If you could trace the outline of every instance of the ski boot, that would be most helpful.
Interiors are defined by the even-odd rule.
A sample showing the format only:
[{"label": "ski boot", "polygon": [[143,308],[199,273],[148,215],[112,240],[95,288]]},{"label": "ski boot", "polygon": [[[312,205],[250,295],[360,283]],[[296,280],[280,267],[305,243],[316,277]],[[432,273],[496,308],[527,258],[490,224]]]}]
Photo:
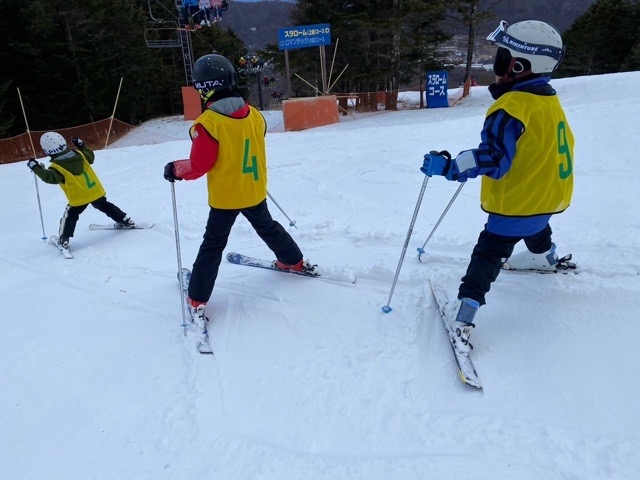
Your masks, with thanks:
[{"label": "ski boot", "polygon": [[503,262],[502,268],[506,270],[534,270],[544,272],[555,272],[559,259],[556,253],[556,246],[553,242],[551,248],[548,252],[537,254],[533,253],[527,250],[511,256]]},{"label": "ski boot", "polygon": [[64,236],[60,236],[58,241],[58,245],[62,248],[66,250],[70,249],[69,248],[69,237]]},{"label": "ski boot", "polygon": [[129,216],[125,216],[121,221],[116,223],[116,228],[123,228],[121,229],[128,228],[135,228],[135,222],[133,222]]},{"label": "ski boot", "polygon": [[318,275],[319,273],[317,267],[319,266],[316,264],[312,264],[306,260],[302,260],[298,263],[291,265],[287,265],[277,259],[274,263],[275,267],[281,270],[302,272],[307,273],[313,275]]},{"label": "ski boot", "polygon": [[470,336],[476,326],[473,322],[474,317],[478,310],[480,305],[477,301],[465,297],[454,302],[447,313],[447,317],[451,319],[451,327],[455,348],[462,353],[468,353],[473,349],[473,345],[469,341]]}]

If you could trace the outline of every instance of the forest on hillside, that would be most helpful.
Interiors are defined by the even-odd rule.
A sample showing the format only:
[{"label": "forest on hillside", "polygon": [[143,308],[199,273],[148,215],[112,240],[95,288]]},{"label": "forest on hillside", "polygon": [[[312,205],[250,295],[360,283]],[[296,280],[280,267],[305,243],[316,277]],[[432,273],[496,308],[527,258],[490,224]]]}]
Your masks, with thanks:
[{"label": "forest on hillside", "polygon": [[[486,32],[502,17],[514,21],[533,17],[549,21],[562,29],[568,53],[557,75],[570,76],[640,69],[640,0],[575,0],[571,1],[531,0],[525,3],[514,0],[414,0],[410,2],[343,2],[334,0],[250,2],[231,1],[220,22],[191,34],[192,55],[185,55],[181,48],[151,48],[149,34],[151,26],[175,25],[180,16],[174,0],[0,0],[0,110],[0,138],[10,137],[25,132],[22,106],[29,112],[29,127],[34,130],[71,127],[110,117],[119,96],[115,117],[133,125],[154,117],[181,113],[181,87],[188,84],[188,64],[201,55],[218,51],[237,65],[244,85],[256,85],[263,72],[241,67],[241,59],[249,55],[260,57],[259,66],[269,66],[268,74],[283,77],[285,56],[277,47],[277,30],[283,26],[331,23],[333,43],[327,47],[327,62],[334,62],[335,75],[342,73],[332,92],[393,91],[420,83],[426,69],[450,69],[457,63],[471,25],[474,31],[473,51],[485,43]],[[320,73],[317,49],[291,50],[294,81],[293,96],[315,95]],[[454,62],[447,48],[456,36],[464,39]],[[167,28],[167,35],[177,35],[174,28]]]}]

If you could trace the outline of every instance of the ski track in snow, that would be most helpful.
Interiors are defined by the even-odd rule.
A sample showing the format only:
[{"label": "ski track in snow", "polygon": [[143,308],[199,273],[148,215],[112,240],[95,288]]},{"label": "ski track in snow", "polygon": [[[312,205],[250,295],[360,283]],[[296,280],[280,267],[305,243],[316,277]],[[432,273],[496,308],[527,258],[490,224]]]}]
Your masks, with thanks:
[{"label": "ski track in snow", "polygon": [[[269,208],[300,245],[306,257],[330,275],[356,275],[355,285],[338,283],[223,263],[207,312],[214,355],[198,355],[191,325],[183,335],[171,191],[161,172],[165,163],[188,155],[188,122],[168,118],[144,125],[106,150],[98,150],[95,167],[112,201],[137,220],[156,223],[152,230],[88,231],[89,223],[104,223],[106,217],[89,207],[81,217],[71,247],[75,260],[65,260],[49,245],[43,246],[32,177],[23,163],[0,166],[0,222],[6,226],[0,239],[0,290],[3,294],[2,376],[0,380],[0,477],[10,479],[283,479],[572,479],[634,479],[640,466],[640,420],[633,371],[639,360],[633,328],[640,303],[640,217],[632,197],[638,181],[636,161],[639,71],[625,74],[554,81],[576,136],[576,188],[572,207],[551,221],[559,253],[572,253],[580,269],[579,275],[500,274],[478,316],[472,356],[485,390],[481,392],[462,385],[426,279],[431,278],[455,292],[485,218],[478,205],[480,181],[469,181],[418,260],[417,253],[457,187],[438,178],[430,179],[390,304],[393,311],[383,314],[421,184],[419,168],[425,151],[446,148],[453,153],[477,145],[484,114],[491,100],[485,89],[473,89],[472,96],[456,108],[386,112],[303,132],[269,133],[267,139],[270,159],[269,190],[298,227],[292,229],[274,204]],[[190,267],[199,247],[207,214],[205,181],[175,183],[183,266]],[[265,259],[273,257],[242,217],[238,218],[226,249]],[[38,184],[47,236],[55,233],[65,203],[58,187]],[[271,129],[282,121],[279,112],[264,112]]]}]

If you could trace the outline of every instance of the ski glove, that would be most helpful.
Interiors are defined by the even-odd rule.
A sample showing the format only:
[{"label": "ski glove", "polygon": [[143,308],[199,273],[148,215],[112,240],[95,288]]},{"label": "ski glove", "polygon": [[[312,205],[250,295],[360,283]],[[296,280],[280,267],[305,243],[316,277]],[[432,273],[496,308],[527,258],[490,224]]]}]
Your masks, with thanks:
[{"label": "ski glove", "polygon": [[83,148],[85,145],[84,141],[76,137],[72,137],[71,142],[72,140],[73,145],[77,147],[78,148]]},{"label": "ski glove", "polygon": [[168,181],[172,183],[173,183],[177,180],[184,180],[181,178],[176,176],[175,171],[175,166],[173,162],[170,162],[165,165],[164,172],[164,178]]},{"label": "ski glove", "polygon": [[36,166],[43,166],[33,158],[30,158],[27,163],[28,169],[29,167],[32,171],[34,170]]},{"label": "ski glove", "polygon": [[429,153],[424,155],[423,165],[420,169],[422,173],[431,177],[434,175],[443,176],[448,180],[465,182],[467,178],[466,177],[462,178],[459,171],[456,161],[451,159],[451,154],[445,150],[440,152],[434,151],[430,151]]},{"label": "ski glove", "polygon": [[420,169],[423,174],[430,176],[437,175],[446,177],[451,167],[451,155],[447,150],[438,152],[436,151],[431,151],[427,154],[424,155],[423,165]]}]

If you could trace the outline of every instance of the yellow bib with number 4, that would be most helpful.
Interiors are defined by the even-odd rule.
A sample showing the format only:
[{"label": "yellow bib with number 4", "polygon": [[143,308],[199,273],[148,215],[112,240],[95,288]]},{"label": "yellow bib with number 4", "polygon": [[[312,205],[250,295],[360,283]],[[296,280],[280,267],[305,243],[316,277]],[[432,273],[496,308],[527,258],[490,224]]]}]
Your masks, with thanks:
[{"label": "yellow bib with number 4", "polygon": [[267,194],[267,179],[266,152],[264,136],[266,132],[266,121],[258,110],[250,108],[248,117],[236,119],[208,109],[196,120],[219,142],[218,158],[214,166],[207,174],[208,194],[208,202],[211,207],[219,209],[241,209],[256,205],[264,200]]}]

